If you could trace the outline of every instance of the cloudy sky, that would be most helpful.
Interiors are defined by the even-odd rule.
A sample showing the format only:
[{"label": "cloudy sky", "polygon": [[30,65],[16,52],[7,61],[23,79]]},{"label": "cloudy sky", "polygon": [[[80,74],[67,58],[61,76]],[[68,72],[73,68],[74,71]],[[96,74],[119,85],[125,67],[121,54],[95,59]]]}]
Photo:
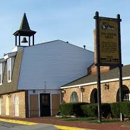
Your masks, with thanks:
[{"label": "cloudy sky", "polygon": [[2,0],[0,2],[1,7],[0,8],[0,31],[1,29],[0,36],[0,57],[2,58],[4,53],[10,52],[15,45],[13,33],[19,29],[24,12],[26,13],[28,20],[31,29],[37,31],[35,38],[35,44],[59,39],[65,41],[67,41],[75,45],[82,47],[86,44],[86,49],[94,51],[93,29],[95,28],[95,21],[93,18],[97,10],[100,16],[116,18],[119,13],[122,20],[121,25],[121,33],[122,55],[122,63],[125,65],[130,63],[130,0],[107,0],[109,1],[103,0]]}]

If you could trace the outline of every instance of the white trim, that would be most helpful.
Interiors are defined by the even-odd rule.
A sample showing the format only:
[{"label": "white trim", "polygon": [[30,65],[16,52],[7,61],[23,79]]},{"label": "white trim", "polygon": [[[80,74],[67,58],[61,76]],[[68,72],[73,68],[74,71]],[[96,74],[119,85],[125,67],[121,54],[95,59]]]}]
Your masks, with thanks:
[{"label": "white trim", "polygon": [[38,94],[38,108],[39,118],[41,116],[40,113],[41,115],[40,108],[40,93],[36,93]]},{"label": "white trim", "polygon": [[11,52],[13,53],[8,53],[4,55],[4,58],[5,60],[11,57],[14,57],[16,54],[16,52]]},{"label": "white trim", "polygon": [[50,92],[50,114],[52,117],[52,92]]},{"label": "white trim", "polygon": [[[12,76],[12,61],[10,57],[7,61],[7,81],[10,82],[11,82]],[[10,72],[10,73],[9,74],[9,72]]]},{"label": "white trim", "polygon": [[[97,82],[89,82],[91,83],[87,83],[74,85],[69,86],[61,87],[61,89],[72,88],[81,86],[85,86],[97,84]],[[120,78],[116,78],[114,79],[102,80],[101,83],[111,82],[116,81],[120,80],[118,79]],[[130,79],[130,76],[126,77],[121,78],[124,80]]]},{"label": "white trim", "polygon": [[28,90],[28,113],[29,115],[28,116],[30,117],[30,90]]},{"label": "white trim", "polygon": [[23,49],[23,47],[19,46],[15,46],[12,50],[12,52],[16,52],[20,50],[21,49]]}]

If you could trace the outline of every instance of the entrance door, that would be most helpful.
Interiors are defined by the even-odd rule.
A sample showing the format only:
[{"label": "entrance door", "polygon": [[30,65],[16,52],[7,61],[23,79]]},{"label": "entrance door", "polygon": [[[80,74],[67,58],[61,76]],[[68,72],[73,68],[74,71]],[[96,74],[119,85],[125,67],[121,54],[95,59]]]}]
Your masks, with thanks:
[{"label": "entrance door", "polygon": [[50,94],[46,94],[48,93],[44,94],[40,94],[40,112],[41,116],[50,116]]}]

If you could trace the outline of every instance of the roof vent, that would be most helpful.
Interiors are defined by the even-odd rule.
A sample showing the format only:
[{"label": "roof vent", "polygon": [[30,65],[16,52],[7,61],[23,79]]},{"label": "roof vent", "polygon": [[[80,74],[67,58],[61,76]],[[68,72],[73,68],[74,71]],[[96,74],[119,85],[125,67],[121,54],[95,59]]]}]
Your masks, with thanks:
[{"label": "roof vent", "polygon": [[86,45],[83,45],[84,49],[86,49]]}]

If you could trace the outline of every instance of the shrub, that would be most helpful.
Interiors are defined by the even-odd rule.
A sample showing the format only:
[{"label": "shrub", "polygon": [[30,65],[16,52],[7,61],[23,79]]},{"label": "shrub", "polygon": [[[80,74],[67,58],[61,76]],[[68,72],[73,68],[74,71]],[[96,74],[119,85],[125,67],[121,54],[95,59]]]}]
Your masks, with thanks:
[{"label": "shrub", "polygon": [[[82,105],[82,107],[81,107],[83,112],[85,116],[90,117],[97,117],[98,115],[98,104],[94,103],[96,104]],[[112,113],[111,112],[111,109],[110,104],[104,103],[105,104],[101,104],[101,109],[102,113],[101,113],[104,118],[107,118],[108,114]]]},{"label": "shrub", "polygon": [[120,116],[120,103],[112,103],[110,104],[112,116],[116,117],[114,118],[119,118]]},{"label": "shrub", "polygon": [[83,112],[81,108],[82,105],[87,104],[85,103],[77,102],[79,103],[69,103],[61,104],[60,106],[60,110],[62,114],[63,115],[67,116],[70,115],[83,116]]},{"label": "shrub", "polygon": [[72,104],[68,103],[64,103],[66,104],[61,104],[60,107],[60,111],[62,114],[63,115],[72,115],[73,113],[73,111]]},{"label": "shrub", "polygon": [[130,117],[130,102],[128,101],[124,102],[121,102],[120,105],[120,109],[121,113],[125,114],[126,117]]},{"label": "shrub", "polygon": [[110,104],[106,103],[102,104],[101,103],[102,116],[105,118],[107,118],[108,114],[111,114],[111,109]]},{"label": "shrub", "polygon": [[97,115],[98,109],[97,104],[90,104],[86,105],[82,105],[81,107],[83,112],[85,116],[92,117],[97,117]]}]

